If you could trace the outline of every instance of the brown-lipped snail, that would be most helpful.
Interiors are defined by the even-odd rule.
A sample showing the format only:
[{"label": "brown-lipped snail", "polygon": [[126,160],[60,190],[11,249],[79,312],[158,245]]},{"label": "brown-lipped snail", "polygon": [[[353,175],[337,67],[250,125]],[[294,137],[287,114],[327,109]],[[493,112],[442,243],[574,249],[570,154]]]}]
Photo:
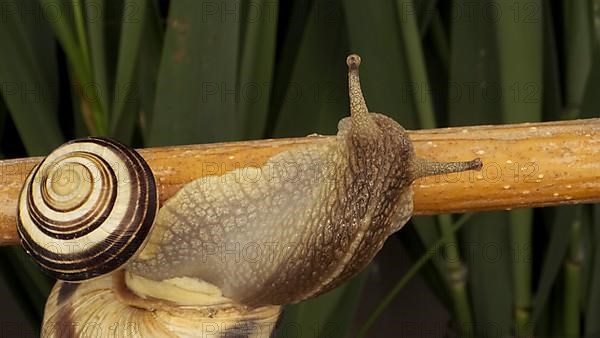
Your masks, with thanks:
[{"label": "brown-lipped snail", "polygon": [[[139,155],[113,142],[101,139],[88,139],[93,144],[103,143],[130,155],[126,160],[131,187],[122,189],[127,197],[120,196],[121,189],[81,193],[74,186],[81,186],[85,192],[96,186],[85,179],[90,165],[108,163],[119,156],[111,150],[98,157],[83,155],[81,160],[69,162],[70,147],[78,154],[87,154],[76,141],[60,148],[36,168],[26,183],[19,206],[20,230],[26,248],[43,269],[64,280],[83,280],[122,266],[124,270],[78,285],[58,282],[46,305],[43,336],[61,335],[61,323],[87,323],[99,317],[100,334],[111,331],[112,326],[129,322],[136,324],[120,334],[127,336],[170,336],[177,337],[242,335],[267,338],[275,326],[281,305],[300,302],[332,289],[351,278],[371,261],[389,235],[400,229],[413,213],[412,182],[419,177],[479,169],[483,166],[479,159],[466,162],[434,163],[416,156],[409,136],[398,123],[382,114],[369,112],[360,87],[359,74],[360,56],[353,54],[347,57],[350,106],[350,116],[339,121],[337,135],[325,141],[286,150],[270,158],[261,170],[267,168],[272,172],[256,180],[240,180],[238,168],[219,176],[201,177],[184,186],[161,206],[150,230],[156,204],[156,192],[151,174]],[[41,242],[70,241],[86,236],[93,238],[96,245],[68,256],[66,260],[57,260],[56,250],[40,248]],[[84,226],[98,227],[99,220],[108,222],[107,204],[119,210],[115,215],[122,223],[109,221],[110,229],[124,230],[124,234],[108,235],[105,240]],[[233,250],[257,246],[268,249],[249,259],[218,254],[218,250]],[[62,159],[79,170],[74,179],[63,184],[56,173],[61,167],[55,163]],[[115,168],[103,172],[101,181],[120,188],[110,177]],[[67,326],[70,334],[81,335],[87,328]],[[284,179],[285,172],[291,165],[296,173],[292,180]],[[88,273],[86,264],[102,271]],[[86,212],[73,213],[75,205]],[[90,259],[83,259],[83,252],[92,254]],[[43,230],[31,226],[45,223]],[[40,211],[48,211],[52,217],[43,216]],[[125,259],[117,258],[117,253],[125,253]],[[136,217],[124,217],[129,211]],[[134,219],[144,224],[136,227]],[[132,169],[135,163],[143,170]],[[140,237],[147,232],[148,240]]]},{"label": "brown-lipped snail", "polygon": [[58,148],[45,158],[28,176],[20,194],[17,217],[17,227],[21,242],[26,251],[43,270],[57,279],[74,282],[88,280],[111,272],[121,267],[143,247],[158,209],[157,191],[153,175],[143,158],[135,151],[112,139],[92,137],[69,142]]}]

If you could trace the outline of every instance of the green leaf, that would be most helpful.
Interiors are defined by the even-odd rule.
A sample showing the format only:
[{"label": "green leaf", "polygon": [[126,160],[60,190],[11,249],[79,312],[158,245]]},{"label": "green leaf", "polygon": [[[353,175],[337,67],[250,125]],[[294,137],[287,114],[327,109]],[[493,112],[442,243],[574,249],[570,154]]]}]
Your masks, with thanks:
[{"label": "green leaf", "polygon": [[593,61],[588,76],[580,111],[579,118],[590,118],[599,116],[600,96],[597,92],[597,89],[600,85],[600,43],[594,48]]},{"label": "green leaf", "polygon": [[[138,105],[136,101],[132,99],[136,93],[136,84],[134,81],[134,72],[137,64],[140,47],[140,43],[142,39],[142,32],[145,25],[146,11],[150,0],[129,0],[124,3],[125,9],[123,13],[121,27],[120,42],[116,72],[116,77],[112,102],[114,103],[111,110],[111,134],[117,138],[127,143],[130,143],[135,121],[138,116]],[[129,15],[127,8],[136,8],[135,15]]]},{"label": "green leaf", "polygon": [[[291,5],[291,13],[288,20],[282,20],[278,30],[286,33],[280,33],[286,37],[278,45],[277,57],[275,65],[273,79],[274,77],[273,85],[271,89],[271,100],[266,125],[265,137],[269,138],[273,137],[274,130],[278,117],[287,95],[290,86],[296,85],[290,81],[298,55],[302,44],[297,42],[302,40],[305,32],[305,28],[307,21],[313,10],[313,6],[314,0],[307,0],[305,1],[294,1]],[[285,15],[282,19],[286,19]]]},{"label": "green leaf", "polygon": [[[86,28],[84,24],[84,9],[81,0],[71,0],[70,4],[72,5],[73,12],[75,25],[75,29],[77,36],[79,47],[81,55],[80,55],[85,67],[89,73],[93,73],[91,65],[90,49],[87,40],[87,33]],[[89,75],[93,78],[93,74]]]},{"label": "green leaf", "polygon": [[111,107],[111,98],[109,93],[108,74],[106,55],[108,55],[105,40],[106,0],[87,0],[86,3],[88,31],[88,37],[90,45],[91,60],[96,89],[99,93],[98,97],[101,102],[102,107]]},{"label": "green leaf", "polygon": [[[449,64],[450,54],[448,37],[447,30],[442,20],[441,15],[439,10],[435,10],[435,11],[431,20],[431,39],[437,62],[439,63],[439,68],[443,71],[443,75],[447,76],[449,68]],[[444,82],[442,87],[446,88],[448,84]],[[440,77],[437,78],[440,80]]]},{"label": "green leaf", "polygon": [[239,39],[239,2],[228,0],[209,1],[205,0],[178,0],[171,2],[167,27],[159,72],[155,105],[146,139],[149,146],[172,144],[202,143],[240,139],[242,135],[240,117],[236,114],[237,86],[237,74]]},{"label": "green leaf", "polygon": [[304,136],[311,133],[332,134],[337,133],[337,124],[340,119],[348,115],[347,68],[345,62],[347,46],[341,9],[339,1],[327,2],[327,12],[333,15],[326,20],[322,18],[324,8],[315,4],[310,13],[304,33],[299,42],[299,47],[288,83],[287,92],[277,94],[283,95],[282,104],[275,126],[273,134],[278,137],[285,136]]},{"label": "green leaf", "polygon": [[244,138],[249,139],[255,139],[262,138],[265,132],[271,93],[271,87],[274,67],[275,49],[279,2],[271,0],[250,0],[242,4],[246,19],[242,26],[240,35],[242,42],[239,70],[238,91],[240,96],[237,106],[237,114],[245,119],[243,126]]},{"label": "green leaf", "polygon": [[541,120],[541,96],[543,92],[542,83],[542,48],[543,44],[541,0],[516,0],[509,4],[500,0],[494,0],[496,7],[507,13],[512,7],[524,10],[531,7],[537,10],[531,12],[536,16],[518,17],[507,15],[503,15],[496,21],[496,27],[498,39],[498,54],[500,73],[500,88],[502,92],[501,100],[503,111],[503,123],[537,122]]},{"label": "green leaf", "polygon": [[127,144],[132,144],[136,126],[140,116],[138,113],[140,105],[139,101],[135,95],[136,95],[138,91],[136,82],[132,82],[125,84],[122,88],[124,89],[118,95],[128,95],[124,100],[122,108],[124,113],[119,117],[119,121],[114,123],[111,131],[110,136]]},{"label": "green leaf", "polygon": [[566,101],[567,107],[571,114],[576,114],[582,101],[589,71],[591,66],[592,50],[591,38],[592,34],[591,29],[592,25],[589,22],[591,16],[588,13],[588,4],[584,1],[564,1],[565,7],[567,7],[564,12],[564,26],[565,32],[564,36],[565,52],[565,84]]},{"label": "green leaf", "polygon": [[410,0],[414,2],[414,7],[416,8],[418,27],[421,38],[425,35],[429,27],[436,12],[436,7],[438,0],[419,0],[421,1]]},{"label": "green leaf", "polygon": [[142,34],[141,50],[139,54],[137,73],[137,85],[140,108],[140,119],[142,132],[145,136],[148,132],[148,121],[153,114],[157,80],[164,36],[164,32],[161,23],[160,14],[157,5],[155,1],[149,1],[149,8],[145,11],[146,17],[144,21],[145,25]]},{"label": "green leaf", "polygon": [[[101,102],[98,97],[100,93],[96,90],[87,41],[85,29],[83,22],[83,9],[80,1],[72,1],[67,4],[63,1],[59,0],[40,0],[44,13],[52,27],[57,38],[64,50],[70,65],[76,77],[74,80],[78,87],[79,94],[84,102],[82,111],[87,127],[92,133],[100,135],[105,135],[107,131],[107,115]],[[74,22],[72,17],[67,14],[66,8],[73,10]],[[77,34],[78,42],[75,38],[74,30]]]},{"label": "green leaf", "polygon": [[[31,156],[45,154],[63,142],[57,115],[58,91],[58,83],[57,66],[55,52],[55,42],[47,22],[43,20],[35,20],[27,22],[14,13],[13,15],[7,15],[0,20],[0,43],[3,47],[3,51],[0,55],[0,78],[2,82],[0,90],[27,151]],[[14,6],[15,13],[33,9],[41,13],[38,3],[32,0],[6,3],[8,7]]]},{"label": "green leaf", "polygon": [[[469,5],[467,0],[457,0],[454,4],[453,14],[460,17],[452,20],[451,35],[450,77],[449,88],[449,121],[451,125],[501,124],[502,118],[502,111],[496,100],[488,99],[496,97],[499,83],[498,62],[497,58],[498,52],[493,21],[479,15],[472,15],[461,19],[460,14]],[[481,6],[488,4],[488,0],[482,0]]]},{"label": "green leaf", "polygon": [[562,108],[562,92],[558,56],[559,52],[556,43],[555,29],[553,21],[553,15],[548,2],[544,1],[542,6],[543,12],[543,18],[544,28],[543,37],[544,41],[543,46],[543,89],[543,110],[545,120],[557,120],[561,118]]},{"label": "green leaf", "polygon": [[[90,136],[90,131],[88,128],[88,123],[84,120],[85,118],[82,105],[83,99],[80,94],[80,87],[75,83],[71,82],[69,87],[70,93],[70,100],[73,119],[73,134],[75,138],[80,138]],[[76,77],[73,73],[73,69],[67,66],[67,73],[69,78],[73,79]]]}]

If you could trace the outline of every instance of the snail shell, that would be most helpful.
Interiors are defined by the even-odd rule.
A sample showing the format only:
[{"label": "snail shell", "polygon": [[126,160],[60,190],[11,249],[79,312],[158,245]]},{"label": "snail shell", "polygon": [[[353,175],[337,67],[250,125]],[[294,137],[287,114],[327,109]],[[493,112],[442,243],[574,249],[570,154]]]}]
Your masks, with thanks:
[{"label": "snail shell", "polygon": [[102,138],[87,138],[69,142],[52,152],[29,174],[20,195],[17,217],[18,231],[23,246],[28,253],[43,270],[55,278],[68,281],[80,281],[97,277],[118,269],[143,247],[157,211],[157,193],[154,178],[148,166],[138,153],[113,140]]},{"label": "snail shell", "polygon": [[140,298],[127,289],[123,281],[122,273],[120,271],[114,274],[102,276],[86,283],[68,283],[60,281],[55,285],[46,303],[43,326],[41,330],[41,337],[132,337],[144,338],[149,337],[269,337],[278,322],[281,311],[279,305],[248,310],[231,304],[221,306],[199,307],[183,307],[164,301]]}]

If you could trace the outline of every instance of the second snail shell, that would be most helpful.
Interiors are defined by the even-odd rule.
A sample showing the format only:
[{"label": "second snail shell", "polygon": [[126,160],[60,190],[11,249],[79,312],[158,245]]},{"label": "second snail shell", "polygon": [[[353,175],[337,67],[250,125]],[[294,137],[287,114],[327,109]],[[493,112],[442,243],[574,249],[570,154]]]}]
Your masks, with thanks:
[{"label": "second snail shell", "polygon": [[128,289],[124,283],[123,271],[107,275],[85,283],[74,283],[58,282],[54,287],[46,304],[43,326],[41,332],[42,337],[193,337],[245,337],[254,338],[270,337],[278,321],[281,311],[279,306],[270,306],[249,310],[231,303],[214,306],[182,306],[162,300],[140,297]]}]

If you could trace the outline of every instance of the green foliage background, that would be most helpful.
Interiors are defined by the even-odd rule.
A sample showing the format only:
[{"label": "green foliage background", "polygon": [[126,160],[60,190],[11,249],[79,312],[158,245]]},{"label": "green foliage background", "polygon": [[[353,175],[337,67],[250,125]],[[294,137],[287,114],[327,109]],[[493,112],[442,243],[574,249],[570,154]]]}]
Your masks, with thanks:
[{"label": "green foliage background", "polygon": [[[600,1],[596,0],[325,0],[321,1],[235,0],[16,0],[0,2],[0,129],[4,156],[44,155],[68,139],[90,135],[106,135],[138,147],[334,133],[339,119],[348,113],[345,56],[353,50],[363,57],[362,82],[370,110],[386,113],[410,129],[457,125],[496,124],[596,116],[600,108],[597,90],[600,79]],[[357,335],[365,335],[381,314],[406,282],[419,270],[451,315],[453,330],[463,336],[595,336],[600,334],[600,213],[596,205],[492,212],[461,216],[416,217],[400,234],[417,263],[381,303]],[[326,295],[289,308],[279,336],[291,336],[285,329],[297,325],[313,336],[355,336],[349,332],[366,274],[361,275],[350,283]],[[42,316],[43,304],[52,282],[37,271],[18,248],[3,248],[0,267],[37,327]],[[474,245],[491,245],[504,254],[498,261],[471,251]],[[345,329],[325,333],[323,328],[328,323],[345,323]]]}]

